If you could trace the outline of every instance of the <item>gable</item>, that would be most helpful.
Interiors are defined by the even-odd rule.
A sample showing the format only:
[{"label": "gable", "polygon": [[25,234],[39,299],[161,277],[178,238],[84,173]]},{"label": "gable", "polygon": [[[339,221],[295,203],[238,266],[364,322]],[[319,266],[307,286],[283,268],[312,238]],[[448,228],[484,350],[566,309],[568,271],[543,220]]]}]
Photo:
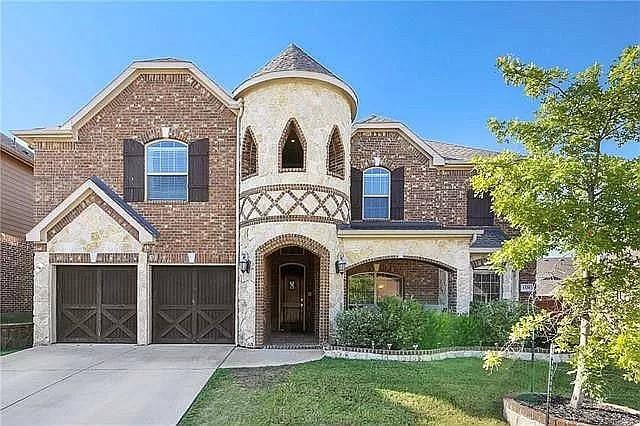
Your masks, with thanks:
[{"label": "gable", "polygon": [[142,248],[142,244],[135,239],[130,230],[128,230],[96,203],[92,203],[83,210],[49,239],[48,250],[52,252],[78,253],[85,252],[108,253],[116,253],[139,252]]}]

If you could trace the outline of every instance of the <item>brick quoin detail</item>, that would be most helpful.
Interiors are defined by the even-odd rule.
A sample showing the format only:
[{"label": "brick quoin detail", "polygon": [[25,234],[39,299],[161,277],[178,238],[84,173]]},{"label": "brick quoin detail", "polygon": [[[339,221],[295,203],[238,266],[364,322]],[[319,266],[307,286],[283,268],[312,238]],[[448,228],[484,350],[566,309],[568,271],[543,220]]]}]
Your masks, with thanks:
[{"label": "brick quoin detail", "polygon": [[209,202],[131,202],[131,206],[157,228],[161,234],[149,252],[163,258],[169,255],[184,259],[187,252],[196,252],[197,264],[202,262],[231,264],[235,262],[236,114],[187,72],[163,73],[149,71],[139,75],[122,91],[78,129],[78,139],[72,143],[43,143],[37,145],[34,170],[35,184],[35,210],[36,221],[40,220],[92,175],[100,176],[117,194],[123,195],[123,163],[122,140],[135,139],[143,143],[162,138],[162,127],[170,127],[170,138],[185,141],[208,138],[210,142],[209,153]]},{"label": "brick quoin detail", "polygon": [[305,236],[294,234],[283,234],[264,243],[256,252],[255,284],[256,302],[255,346],[261,348],[264,344],[267,321],[267,305],[269,301],[266,280],[265,262],[267,257],[278,249],[288,246],[299,246],[319,257],[320,261],[320,267],[318,321],[318,336],[320,344],[328,342],[329,336],[329,251],[319,243]]},{"label": "brick quoin detail", "polygon": [[404,166],[404,220],[413,221],[436,221],[444,225],[467,225],[467,191],[472,170],[450,170],[431,167],[431,160],[409,142],[408,138],[398,131],[392,130],[359,130],[351,137],[351,166],[361,170],[374,166],[373,156],[380,156],[380,165],[392,170]]}]

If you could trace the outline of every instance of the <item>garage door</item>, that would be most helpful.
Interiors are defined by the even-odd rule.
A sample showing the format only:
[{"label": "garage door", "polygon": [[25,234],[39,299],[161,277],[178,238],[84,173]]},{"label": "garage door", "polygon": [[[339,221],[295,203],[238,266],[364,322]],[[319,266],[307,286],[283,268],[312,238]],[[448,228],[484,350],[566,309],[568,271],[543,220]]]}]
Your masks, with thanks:
[{"label": "garage door", "polygon": [[56,294],[57,342],[83,342],[136,343],[137,308],[136,303],[136,267],[104,266],[99,267],[89,266],[57,266]]},{"label": "garage door", "polygon": [[233,267],[163,267],[153,266],[152,270],[153,342],[158,343],[234,343],[235,323],[235,271]]}]

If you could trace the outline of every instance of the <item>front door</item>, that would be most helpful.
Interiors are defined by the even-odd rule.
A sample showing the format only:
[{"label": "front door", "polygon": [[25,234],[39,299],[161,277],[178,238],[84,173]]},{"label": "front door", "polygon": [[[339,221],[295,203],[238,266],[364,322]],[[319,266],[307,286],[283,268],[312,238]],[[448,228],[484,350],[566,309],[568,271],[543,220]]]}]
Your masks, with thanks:
[{"label": "front door", "polygon": [[283,331],[296,332],[303,332],[305,328],[304,319],[304,314],[305,274],[304,267],[300,265],[283,265],[280,269],[280,327]]}]

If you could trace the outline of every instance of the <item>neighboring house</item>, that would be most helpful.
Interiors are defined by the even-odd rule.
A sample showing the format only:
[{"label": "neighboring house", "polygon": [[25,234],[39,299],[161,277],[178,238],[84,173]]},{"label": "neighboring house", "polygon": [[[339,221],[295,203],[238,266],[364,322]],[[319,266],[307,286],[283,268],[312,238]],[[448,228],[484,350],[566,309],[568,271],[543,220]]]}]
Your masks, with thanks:
[{"label": "neighboring house", "polygon": [[556,291],[564,279],[568,277],[575,272],[573,257],[550,257],[539,259],[537,263],[536,272],[535,295],[535,302],[537,306],[550,310],[559,310],[561,306],[557,296]]},{"label": "neighboring house", "polygon": [[33,201],[33,152],[0,132],[0,239],[1,251],[0,256],[2,260],[0,270],[0,313],[31,313],[33,304],[33,253],[32,244],[25,240],[25,234],[34,226]]},{"label": "neighboring house", "polygon": [[229,94],[190,62],[168,59],[135,62],[61,127],[14,132],[36,149],[36,225],[27,236],[35,245],[35,344],[58,342],[216,343],[226,342],[254,348],[281,342],[328,342],[333,334],[337,314],[347,307],[373,304],[383,296],[411,297],[430,307],[466,313],[472,300],[519,299],[520,273],[514,270],[499,275],[486,268],[486,257],[501,246],[508,234],[494,219],[488,198],[475,198],[469,186],[473,157],[494,152],[422,139],[401,122],[376,116],[354,123],[358,100],[353,88],[292,44]]}]

